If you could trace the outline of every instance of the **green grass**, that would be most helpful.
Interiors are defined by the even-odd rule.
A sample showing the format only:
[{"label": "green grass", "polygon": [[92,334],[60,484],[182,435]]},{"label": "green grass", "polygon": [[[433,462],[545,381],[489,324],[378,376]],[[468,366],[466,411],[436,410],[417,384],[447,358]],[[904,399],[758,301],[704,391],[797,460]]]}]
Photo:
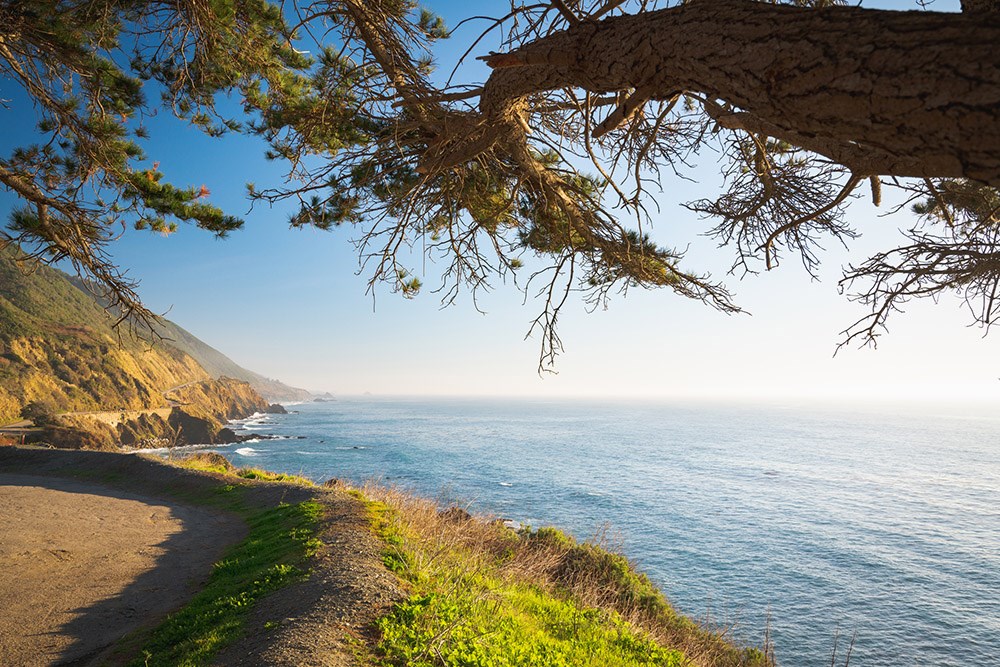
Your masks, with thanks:
[{"label": "green grass", "polygon": [[169,462],[178,466],[193,470],[222,474],[231,474],[235,469],[228,462],[224,463],[217,462],[214,458],[205,457],[204,455],[195,454],[182,459],[170,459]]},{"label": "green grass", "polygon": [[290,477],[298,483],[309,482],[305,479],[253,470],[248,474],[228,468],[222,457],[202,453],[171,462],[181,467],[225,474],[235,483],[221,483],[216,486],[196,485],[187,492],[176,488],[171,489],[171,495],[186,501],[236,513],[246,521],[249,533],[243,541],[231,547],[220,561],[216,563],[206,585],[191,601],[151,631],[139,633],[125,640],[117,650],[117,656],[132,656],[130,666],[196,666],[209,664],[216,653],[242,637],[247,616],[254,605],[267,595],[307,575],[306,562],[322,546],[315,534],[322,514],[321,504],[311,501],[264,508],[257,507],[247,499],[248,485],[236,478],[279,480]]},{"label": "green grass", "polygon": [[[384,541],[383,564],[401,579],[407,596],[377,622],[378,640],[360,640],[354,648],[357,664],[372,667],[554,667],[615,665],[622,667],[772,667],[767,652],[737,646],[677,613],[646,577],[634,570],[625,558],[552,529],[516,532],[453,512],[443,514],[430,502],[378,487],[346,492],[364,502],[373,531]],[[123,648],[136,665],[205,665],[223,647],[240,639],[249,609],[265,595],[304,576],[305,561],[320,545],[314,534],[322,509],[315,501],[251,511],[242,500],[247,485],[236,477],[250,471],[253,479],[282,479],[288,476],[253,469],[227,472],[233,483],[217,487],[206,503],[240,512],[247,517],[251,535],[219,561],[206,587],[190,603],[154,630]],[[180,464],[202,469],[214,462],[201,458]]]},{"label": "green grass", "polygon": [[[678,667],[690,664],[683,651],[666,647],[627,621],[615,609],[586,606],[570,593],[544,586],[532,572],[512,573],[513,560],[525,554],[527,539],[499,527],[469,521],[464,537],[447,536],[450,524],[425,513],[413,521],[385,503],[366,500],[372,527],[387,545],[382,560],[409,586],[409,597],[378,622],[381,637],[378,647],[384,665],[469,667],[564,666]],[[425,539],[429,533],[436,533],[439,538]]]},{"label": "green grass", "polygon": [[379,646],[391,663],[420,667],[443,665],[458,667],[512,667],[533,665],[551,667],[592,665],[680,667],[687,664],[683,652],[662,647],[628,625],[613,612],[582,608],[569,600],[559,599],[539,589],[524,585],[505,585],[491,577],[473,576],[451,580],[453,587],[444,592],[424,592],[413,595],[379,623],[382,639]]},{"label": "green grass", "polygon": [[[138,667],[161,665],[165,667],[205,665],[221,648],[241,638],[246,617],[253,605],[266,595],[305,576],[305,560],[315,553],[319,545],[314,532],[323,510],[317,502],[308,501],[292,505],[283,504],[273,508],[245,513],[250,533],[244,541],[235,546],[215,565],[207,585],[186,606],[172,615],[149,635],[135,659],[129,664]],[[233,504],[239,503],[238,487],[221,487],[222,492],[234,495]]]},{"label": "green grass", "polygon": [[279,473],[272,472],[255,468],[243,468],[235,470],[231,473],[241,478],[266,481],[291,483],[306,486],[315,486],[314,482],[302,476]]},{"label": "green grass", "polygon": [[233,467],[226,458],[216,452],[198,452],[180,459],[170,460],[174,464],[189,469],[220,474],[234,475],[241,478],[262,481],[290,483],[310,487],[316,486],[314,482],[302,476],[278,473],[251,467],[237,469]]}]

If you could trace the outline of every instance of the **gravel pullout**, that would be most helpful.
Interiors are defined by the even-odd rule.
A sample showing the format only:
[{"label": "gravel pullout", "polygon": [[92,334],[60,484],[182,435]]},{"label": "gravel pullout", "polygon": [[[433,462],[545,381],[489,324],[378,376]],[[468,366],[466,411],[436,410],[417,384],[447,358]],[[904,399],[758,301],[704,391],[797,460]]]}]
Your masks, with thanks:
[{"label": "gravel pullout", "polygon": [[199,588],[226,547],[242,538],[247,530],[239,518],[204,509],[132,494],[103,485],[58,478],[0,473],[0,648],[0,663],[10,665],[84,664],[126,634],[177,608]]},{"label": "gravel pullout", "polygon": [[135,455],[0,446],[0,570],[0,665],[98,665],[108,654],[107,648],[132,629],[154,626],[194,594],[224,550],[247,534],[239,517],[184,501],[212,494],[221,486],[236,483],[247,486],[244,501],[260,509],[315,499],[325,510],[317,533],[324,546],[309,563],[310,576],[263,599],[251,612],[244,637],[223,651],[213,662],[220,665],[279,666],[354,665],[373,643],[373,622],[402,597],[396,578],[381,563],[382,544],[371,531],[363,504],[345,492],[270,482],[254,482],[173,467],[157,460]]}]

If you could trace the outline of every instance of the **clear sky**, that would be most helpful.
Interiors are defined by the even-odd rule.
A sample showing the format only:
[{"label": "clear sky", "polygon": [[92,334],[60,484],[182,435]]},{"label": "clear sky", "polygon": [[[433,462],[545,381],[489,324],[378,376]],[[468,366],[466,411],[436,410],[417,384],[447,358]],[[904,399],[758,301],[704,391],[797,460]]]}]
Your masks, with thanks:
[{"label": "clear sky", "polygon": [[[141,281],[141,293],[148,304],[246,367],[296,386],[339,393],[736,398],[822,398],[855,397],[889,400],[996,400],[1000,398],[999,333],[984,339],[956,298],[914,304],[894,319],[877,349],[845,349],[833,356],[840,332],[865,312],[836,293],[841,267],[893,242],[897,229],[913,223],[907,215],[886,218],[864,201],[856,203],[849,214],[864,237],[848,251],[832,246],[823,256],[821,280],[812,282],[793,260],[767,275],[726,280],[750,315],[726,316],[666,291],[636,292],[614,299],[607,311],[588,313],[581,300],[569,302],[559,329],[566,346],[553,375],[537,375],[538,339],[523,339],[541,305],[508,283],[479,301],[486,314],[479,314],[466,296],[445,310],[431,289],[440,282],[436,266],[415,264],[426,288],[410,301],[382,289],[370,296],[351,242],[358,230],[288,230],[289,207],[249,207],[243,189],[247,180],[262,185],[280,180],[281,169],[263,160],[263,144],[243,136],[212,140],[164,116],[152,123],[153,137],[144,148],[172,183],[210,187],[212,202],[246,218],[246,228],[223,241],[189,226],[168,237],[130,231],[116,244],[115,257]],[[719,191],[718,167],[705,158],[696,173],[699,182],[665,181],[652,234],[660,243],[689,248],[686,268],[724,277],[733,254],[701,235],[710,225],[677,204]],[[0,97],[13,100],[0,116],[8,130],[0,141],[2,149],[27,140],[23,98],[0,80]],[[472,28],[459,32],[439,60],[449,70],[457,47],[474,33]],[[435,6],[453,26],[464,2]],[[0,192],[0,213],[6,217],[14,198]],[[934,9],[954,9],[958,3],[939,0]],[[868,3],[898,9],[903,3]]]}]

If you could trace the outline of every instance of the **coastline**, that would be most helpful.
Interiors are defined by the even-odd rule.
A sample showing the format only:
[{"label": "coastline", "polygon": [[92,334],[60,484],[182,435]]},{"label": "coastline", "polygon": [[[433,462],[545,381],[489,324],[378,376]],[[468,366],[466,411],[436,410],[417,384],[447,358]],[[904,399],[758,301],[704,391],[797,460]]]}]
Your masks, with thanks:
[{"label": "coastline", "polygon": [[885,664],[920,662],[983,664],[998,650],[993,601],[999,588],[996,527],[982,519],[997,513],[999,456],[995,420],[953,420],[930,413],[919,416],[821,409],[807,412],[761,406],[717,407],[580,404],[576,402],[392,400],[381,398],[302,407],[298,416],[269,416],[258,428],[267,433],[307,435],[306,441],[253,444],[249,454],[227,453],[236,465],[261,467],[323,480],[334,475],[360,485],[370,479],[476,512],[511,518],[534,527],[552,525],[584,539],[603,535],[638,564],[688,617],[733,627],[732,634],[740,642],[761,642],[769,630],[784,664],[827,665],[839,633],[840,655],[856,630],[852,663]]},{"label": "coastline", "polygon": [[[253,533],[262,513],[315,504],[315,523],[280,535],[300,535],[300,554],[277,570],[291,573],[285,582],[248,606],[239,639],[221,643],[207,656],[214,664],[287,665],[338,664],[336,656],[368,656],[359,665],[399,661],[408,649],[393,632],[422,633],[441,619],[437,615],[412,617],[404,610],[424,599],[446,600],[456,577],[470,578],[470,585],[492,591],[482,601],[498,595],[517,610],[527,589],[549,613],[568,614],[588,633],[570,639],[546,625],[536,626],[519,612],[504,622],[529,623],[509,637],[519,638],[515,647],[486,642],[478,649],[490,660],[511,650],[574,651],[581,647],[608,653],[616,663],[621,647],[610,639],[628,632],[637,655],[660,656],[644,664],[675,665],[688,651],[709,652],[712,665],[767,665],[765,652],[741,648],[675,614],[642,575],[607,579],[611,572],[632,572],[626,560],[554,532],[519,533],[464,513],[441,512],[435,504],[381,488],[356,489],[337,482],[321,488],[304,483],[270,482],[268,474],[257,470],[233,471],[208,454],[187,462],[194,470],[147,457],[113,453],[0,447],[0,468],[6,476],[31,474],[31,479],[78,486],[78,493],[113,498],[143,497],[143,509],[165,497],[175,504],[236,512]],[[136,634],[123,643],[91,648],[78,664],[90,664],[90,658],[111,656],[124,665],[145,649],[148,664],[173,664],[169,651],[177,641],[156,640],[163,632],[162,615],[141,613]],[[411,567],[426,560],[421,551],[430,547],[450,564],[448,572],[418,572]],[[157,558],[151,572],[177,579],[177,571],[169,559]],[[75,531],[86,535],[86,523],[101,516],[69,519]],[[682,648],[655,648],[661,640],[683,637]],[[504,552],[472,547],[474,541],[487,539]],[[595,590],[621,590],[610,598],[586,593]],[[576,616],[590,607],[606,610],[599,616]],[[442,641],[433,648],[446,652],[459,649]],[[212,586],[212,582],[180,611],[181,615]],[[495,622],[470,615],[468,624]],[[136,586],[134,578],[119,582],[123,589]],[[444,534],[451,535],[447,544],[431,544]],[[235,544],[221,563],[232,562]],[[566,571],[559,563],[578,563]],[[92,617],[93,604],[81,613]],[[513,547],[518,557],[503,556]],[[67,652],[56,663],[75,657]]]}]

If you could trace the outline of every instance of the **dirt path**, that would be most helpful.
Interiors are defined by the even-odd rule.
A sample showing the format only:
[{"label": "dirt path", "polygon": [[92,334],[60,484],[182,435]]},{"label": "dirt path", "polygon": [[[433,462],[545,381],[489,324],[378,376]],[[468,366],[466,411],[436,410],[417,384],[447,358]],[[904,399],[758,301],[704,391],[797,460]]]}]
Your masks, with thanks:
[{"label": "dirt path", "polygon": [[246,534],[244,524],[238,518],[207,510],[138,496],[96,484],[57,478],[0,473],[0,642],[0,662],[7,665],[75,664],[85,662],[122,636],[180,606],[205,579],[224,548]]},{"label": "dirt path", "polygon": [[384,567],[381,554],[384,546],[372,532],[363,506],[344,492],[320,491],[315,498],[324,506],[324,519],[318,535],[324,546],[312,563],[310,576],[303,581],[278,591],[267,599],[252,612],[243,639],[217,656],[213,664],[223,667],[358,667],[372,664],[363,658],[363,648],[376,642],[374,622],[389,612],[392,605],[403,597],[398,580]]},{"label": "dirt path", "polygon": [[[237,517],[163,498],[189,498],[211,493],[234,479],[181,469],[139,455],[0,446],[0,665],[57,665],[78,667],[100,662],[101,650],[132,629],[153,624],[188,599],[208,574],[226,546],[245,536],[244,524]],[[246,486],[245,502],[261,508],[311,499],[323,504],[324,515],[318,536],[324,545],[310,564],[310,576],[262,600],[249,615],[245,637],[218,655],[214,664],[247,666],[341,666],[366,664],[357,649],[372,642],[372,623],[402,596],[396,578],[381,564],[382,545],[370,529],[363,504],[343,491],[240,480]]]}]

